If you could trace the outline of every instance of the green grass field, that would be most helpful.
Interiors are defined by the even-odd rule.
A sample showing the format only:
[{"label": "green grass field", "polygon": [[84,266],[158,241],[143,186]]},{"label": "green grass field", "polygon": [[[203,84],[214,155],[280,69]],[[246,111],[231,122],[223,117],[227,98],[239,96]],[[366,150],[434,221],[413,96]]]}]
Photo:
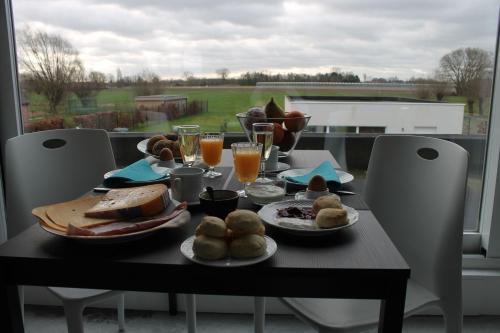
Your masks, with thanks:
[{"label": "green grass field", "polygon": [[[188,116],[168,122],[144,124],[129,131],[154,132],[162,132],[171,130],[173,126],[181,124],[199,124],[204,131],[219,131],[222,124],[226,124],[228,132],[240,132],[241,128],[234,114],[244,112],[253,106],[263,106],[273,97],[278,104],[283,107],[285,95],[310,95],[351,96],[384,96],[416,98],[413,91],[393,91],[358,89],[287,89],[244,87],[167,87],[162,94],[187,96],[188,101],[197,100],[208,101],[208,112],[194,116]],[[96,97],[98,109],[129,110],[134,108],[135,91],[130,88],[110,88],[99,92]],[[28,96],[32,121],[46,117],[48,107],[45,98],[41,95],[33,93]],[[74,115],[68,113],[68,101],[64,100],[58,107],[58,112],[64,116],[68,123]],[[445,101],[457,103],[466,103],[465,97],[459,96],[446,96]],[[478,103],[474,103],[475,113],[477,113]]]}]

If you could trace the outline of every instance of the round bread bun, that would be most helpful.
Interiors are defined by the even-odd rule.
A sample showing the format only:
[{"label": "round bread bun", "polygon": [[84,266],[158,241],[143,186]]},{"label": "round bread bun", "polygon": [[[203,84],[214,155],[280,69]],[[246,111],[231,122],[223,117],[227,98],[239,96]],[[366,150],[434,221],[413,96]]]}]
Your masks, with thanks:
[{"label": "round bread bun", "polygon": [[249,234],[235,239],[230,243],[230,247],[229,251],[231,256],[237,258],[252,258],[260,256],[265,254],[267,246],[265,238],[262,236],[254,234]]},{"label": "round bread bun", "polygon": [[324,229],[339,227],[347,224],[348,222],[347,215],[347,211],[343,209],[331,208],[325,208],[320,210],[315,219],[317,226]]},{"label": "round bread bun", "polygon": [[155,135],[148,140],[147,145],[147,150],[148,152],[152,152],[153,151],[153,147],[155,143],[161,140],[165,140],[166,138],[162,135]]},{"label": "round bread bun", "polygon": [[227,256],[228,250],[227,243],[223,239],[199,235],[194,240],[192,249],[194,254],[202,259],[213,260],[221,259]]},{"label": "round bread bun", "polygon": [[172,151],[174,157],[181,157],[180,146],[180,145],[179,141],[173,141],[171,147],[169,147]]},{"label": "round bread bun", "polygon": [[206,216],[202,218],[201,222],[197,227],[195,232],[196,236],[203,235],[213,237],[222,238],[226,236],[227,228],[225,222],[221,219],[217,217],[210,216]]},{"label": "round bread bun", "polygon": [[316,199],[313,203],[313,210],[317,215],[320,210],[321,210],[325,208],[342,208],[342,206],[341,202],[337,197],[333,196],[321,196]]},{"label": "round bread bun", "polygon": [[172,141],[165,139],[157,141],[153,146],[152,151],[152,153],[155,155],[160,155],[162,149],[171,147],[170,146],[170,142]]},{"label": "round bread bun", "polygon": [[262,231],[263,225],[260,218],[258,214],[252,211],[248,210],[240,209],[241,210],[236,210],[228,214],[225,220],[228,227],[231,231],[233,235],[237,235],[256,234]]},{"label": "round bread bun", "polygon": [[[249,233],[244,233],[236,231],[230,230],[232,229],[227,229],[227,236],[229,239],[233,239],[247,234]],[[261,226],[257,231],[252,234],[263,236],[265,235],[265,229],[264,225],[261,225]]]}]

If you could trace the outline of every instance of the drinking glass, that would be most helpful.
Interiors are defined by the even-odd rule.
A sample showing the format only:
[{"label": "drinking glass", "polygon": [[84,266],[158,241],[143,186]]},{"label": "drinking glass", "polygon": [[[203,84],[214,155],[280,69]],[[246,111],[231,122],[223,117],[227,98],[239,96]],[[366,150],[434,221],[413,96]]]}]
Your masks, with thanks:
[{"label": "drinking glass", "polygon": [[200,145],[202,156],[204,163],[209,166],[209,171],[202,176],[210,178],[215,178],[220,176],[223,174],[214,171],[214,167],[220,163],[222,154],[223,147],[224,133],[204,133],[201,137],[200,141]]},{"label": "drinking glass", "polygon": [[196,159],[197,154],[199,147],[200,129],[198,125],[183,125],[178,127],[178,132],[180,140],[180,148],[184,166],[191,167],[194,163]]},{"label": "drinking glass", "polygon": [[[250,184],[256,180],[259,170],[259,166],[262,148],[262,144],[258,143],[241,142],[231,144],[232,151],[235,170],[235,174],[240,182],[243,183],[245,188]],[[244,189],[237,192],[241,197],[246,197],[246,193]]]},{"label": "drinking glass", "polygon": [[271,182],[272,180],[265,177],[265,164],[270,154],[273,142],[273,137],[274,123],[253,123],[252,128],[253,142],[262,144],[261,161],[260,175],[256,182],[265,183]]}]

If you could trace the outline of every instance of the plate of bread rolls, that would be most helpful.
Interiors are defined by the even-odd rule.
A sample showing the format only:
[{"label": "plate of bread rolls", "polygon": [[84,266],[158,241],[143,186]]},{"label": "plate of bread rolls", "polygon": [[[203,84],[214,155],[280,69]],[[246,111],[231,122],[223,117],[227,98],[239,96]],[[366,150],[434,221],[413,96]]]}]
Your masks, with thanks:
[{"label": "plate of bread rolls", "polygon": [[242,210],[236,210],[228,214],[225,220],[212,216],[207,216],[203,217],[201,222],[196,229],[195,234],[184,241],[181,245],[181,253],[188,259],[196,263],[210,266],[225,267],[235,267],[251,265],[261,262],[271,257],[277,251],[277,244],[273,239],[265,235],[265,228],[260,218],[254,211],[240,209]]},{"label": "plate of bread rolls", "polygon": [[263,221],[272,226],[293,234],[308,236],[320,236],[329,234],[351,226],[359,220],[359,213],[354,209],[348,206],[342,204],[339,196],[322,196],[312,200],[303,199],[301,200],[290,200],[278,202],[266,205],[259,210],[258,214]]}]

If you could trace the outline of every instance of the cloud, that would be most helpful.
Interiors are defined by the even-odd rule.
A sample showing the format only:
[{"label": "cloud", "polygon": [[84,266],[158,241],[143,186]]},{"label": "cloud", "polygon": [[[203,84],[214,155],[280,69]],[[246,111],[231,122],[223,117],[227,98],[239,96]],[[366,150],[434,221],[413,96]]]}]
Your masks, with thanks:
[{"label": "cloud", "polygon": [[42,2],[33,0],[17,0],[13,2],[16,28],[21,29],[27,25],[62,35],[78,49],[87,68],[114,74],[119,67],[126,76],[138,73],[147,68],[165,78],[180,77],[187,70],[198,76],[214,75],[217,68],[228,67],[233,75],[248,71],[288,72],[292,70],[313,73],[336,67],[359,75],[411,77],[432,75],[443,55],[459,47],[479,47],[493,52],[495,47],[498,9],[498,1],[486,0],[480,4],[467,0],[432,0],[409,1],[387,0],[342,0],[274,1],[264,0],[242,1],[220,0],[171,0],[118,1],[104,0],[47,0]]}]

